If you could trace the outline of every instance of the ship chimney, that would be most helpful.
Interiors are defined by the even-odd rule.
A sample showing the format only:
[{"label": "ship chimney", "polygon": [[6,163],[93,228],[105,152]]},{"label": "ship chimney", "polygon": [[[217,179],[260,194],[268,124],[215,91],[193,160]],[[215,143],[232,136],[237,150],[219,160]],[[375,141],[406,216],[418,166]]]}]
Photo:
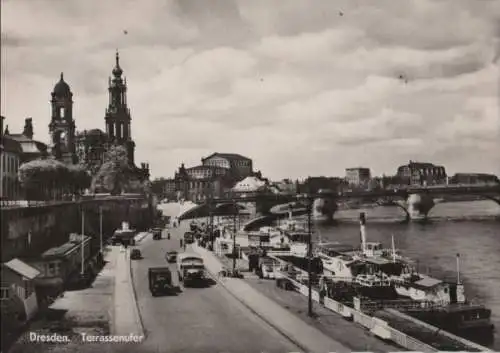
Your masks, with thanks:
[{"label": "ship chimney", "polygon": [[360,214],[360,225],[361,245],[361,249],[363,254],[365,254],[366,250],[366,231],[365,227],[366,221],[365,214],[366,213],[362,212]]},{"label": "ship chimney", "polygon": [[393,263],[396,263],[396,253],[394,239],[394,235],[392,235],[392,253]]},{"label": "ship chimney", "polygon": [[457,277],[457,285],[459,285],[461,284],[460,277],[460,255],[458,252],[456,255]]}]

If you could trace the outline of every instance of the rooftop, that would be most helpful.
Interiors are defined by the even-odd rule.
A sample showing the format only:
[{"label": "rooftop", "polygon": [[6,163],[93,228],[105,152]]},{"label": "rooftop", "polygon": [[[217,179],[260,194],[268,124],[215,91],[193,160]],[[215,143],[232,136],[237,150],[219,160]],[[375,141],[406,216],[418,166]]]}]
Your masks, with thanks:
[{"label": "rooftop", "polygon": [[202,161],[204,161],[210,158],[215,157],[219,157],[231,160],[251,160],[250,158],[246,157],[243,156],[239,154],[229,153],[220,153],[216,152],[212,154],[205,158],[202,158]]},{"label": "rooftop", "polygon": [[5,267],[29,279],[33,279],[37,277],[40,273],[38,270],[20,260],[16,258],[15,258],[6,263],[3,264]]}]

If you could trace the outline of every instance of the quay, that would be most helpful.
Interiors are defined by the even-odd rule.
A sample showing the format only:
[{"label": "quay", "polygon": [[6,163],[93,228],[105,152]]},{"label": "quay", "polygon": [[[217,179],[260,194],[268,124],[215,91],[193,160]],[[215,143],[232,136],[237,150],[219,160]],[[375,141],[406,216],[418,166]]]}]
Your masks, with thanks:
[{"label": "quay", "polygon": [[[346,319],[365,327],[372,334],[385,340],[389,340],[400,346],[412,351],[468,351],[472,352],[491,351],[490,349],[473,342],[447,332],[402,313],[396,310],[387,308],[377,311],[375,316],[372,312],[364,312],[360,298],[355,298],[353,307],[326,297],[320,299],[319,290],[316,286],[312,291],[312,299],[316,304],[322,306]],[[216,225],[224,229],[221,239],[216,241],[212,252],[202,247],[198,247],[198,251],[217,259],[224,259],[226,254],[233,254],[232,247],[236,244],[240,258],[245,262],[244,267],[248,268],[249,260],[247,251],[249,244],[249,233],[241,231],[234,237],[232,233],[235,228],[231,226],[231,222],[226,221]],[[308,273],[301,268],[295,267],[295,271],[302,274],[302,281],[288,276],[283,272],[278,271],[277,278],[285,278],[297,292],[307,297],[309,293],[304,281]],[[277,268],[285,268],[286,261],[280,258],[281,252],[277,251],[267,251],[267,257],[279,264]],[[240,279],[231,279],[227,281],[244,281]],[[231,267],[229,259],[227,266],[221,268]],[[221,248],[222,243],[226,244],[226,248]]]}]

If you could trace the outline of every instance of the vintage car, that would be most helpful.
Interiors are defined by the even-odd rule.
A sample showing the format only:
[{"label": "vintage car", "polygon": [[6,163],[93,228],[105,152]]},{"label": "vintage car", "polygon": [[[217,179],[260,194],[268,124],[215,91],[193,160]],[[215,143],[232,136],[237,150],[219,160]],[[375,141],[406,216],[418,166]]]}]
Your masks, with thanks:
[{"label": "vintage car", "polygon": [[175,263],[177,260],[178,252],[174,250],[170,251],[168,251],[165,256],[166,259],[168,263]]},{"label": "vintage car", "polygon": [[142,259],[142,254],[140,250],[138,249],[132,249],[130,257],[133,260]]},{"label": "vintage car", "polygon": [[162,233],[163,229],[161,228],[154,228],[152,229],[153,239],[156,240],[161,240],[162,236]]}]

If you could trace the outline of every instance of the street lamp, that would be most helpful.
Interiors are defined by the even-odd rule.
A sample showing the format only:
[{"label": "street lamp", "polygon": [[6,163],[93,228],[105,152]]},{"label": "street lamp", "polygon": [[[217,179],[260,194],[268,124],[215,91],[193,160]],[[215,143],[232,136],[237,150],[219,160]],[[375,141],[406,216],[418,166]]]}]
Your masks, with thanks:
[{"label": "street lamp", "polygon": [[307,211],[308,209],[308,267],[308,314],[311,318],[313,315],[312,291],[312,282],[311,278],[312,268],[312,210],[313,202],[310,196],[308,199]]},{"label": "street lamp", "polygon": [[236,202],[233,203],[234,208],[233,213],[233,274],[235,273],[236,269],[236,225],[236,215],[237,211],[239,214]]},{"label": "street lamp", "polygon": [[307,213],[308,235],[307,253],[308,263],[308,316],[313,317],[313,312],[312,289],[312,279],[311,281],[312,273],[312,221],[313,203],[313,199],[311,195],[306,195],[303,197],[299,194],[297,198],[305,198],[307,202],[306,208],[307,206]]}]

